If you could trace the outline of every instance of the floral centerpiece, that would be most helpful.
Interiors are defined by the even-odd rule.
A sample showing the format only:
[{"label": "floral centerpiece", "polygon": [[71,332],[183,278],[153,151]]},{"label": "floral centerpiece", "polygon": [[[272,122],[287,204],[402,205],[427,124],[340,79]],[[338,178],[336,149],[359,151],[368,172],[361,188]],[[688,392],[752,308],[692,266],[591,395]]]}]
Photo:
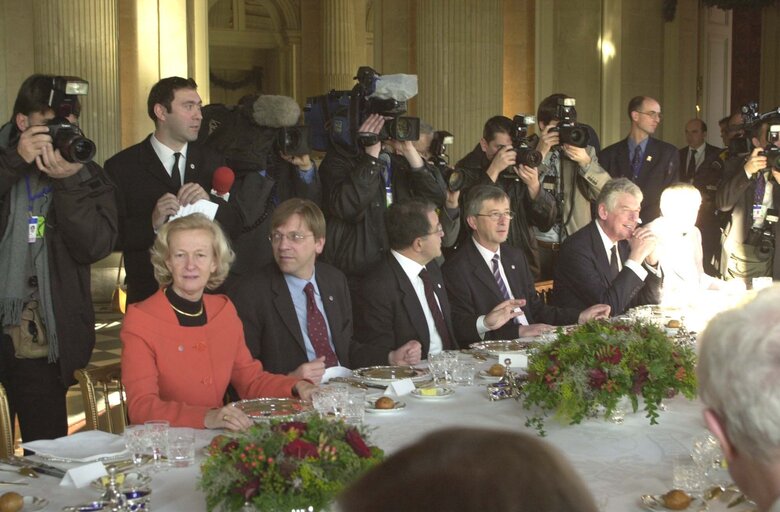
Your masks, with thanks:
[{"label": "floral centerpiece", "polygon": [[521,396],[527,409],[538,408],[543,412],[528,418],[526,425],[536,428],[540,435],[544,435],[544,417],[552,410],[558,419],[575,425],[603,408],[606,418],[610,416],[624,397],[629,397],[635,413],[639,405],[638,397],[642,397],[646,414],[652,425],[657,423],[659,406],[664,398],[680,393],[691,399],[696,394],[695,355],[691,347],[675,345],[659,327],[647,322],[609,321],[592,321],[576,328],[567,333],[559,329],[555,340],[533,352],[528,363],[528,380],[523,386]]},{"label": "floral centerpiece", "polygon": [[366,444],[364,430],[339,422],[313,417],[305,421],[273,422],[255,425],[243,433],[229,436],[221,435],[214,437],[208,449],[210,457],[201,465],[201,476],[198,487],[205,492],[207,509],[240,510],[247,502],[257,510],[290,511],[294,509],[309,509],[318,511],[327,509],[337,493],[358,476],[383,458],[382,449]]}]

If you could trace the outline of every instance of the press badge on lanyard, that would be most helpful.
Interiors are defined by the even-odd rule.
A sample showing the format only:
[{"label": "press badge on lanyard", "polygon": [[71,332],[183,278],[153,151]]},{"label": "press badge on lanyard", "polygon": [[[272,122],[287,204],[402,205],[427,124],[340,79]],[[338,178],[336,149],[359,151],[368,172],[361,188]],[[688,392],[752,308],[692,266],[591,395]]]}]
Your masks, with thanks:
[{"label": "press badge on lanyard", "polygon": [[28,243],[33,243],[43,238],[45,229],[45,217],[42,215],[33,215],[33,205],[35,200],[42,198],[51,191],[51,187],[45,187],[34,195],[32,195],[30,185],[29,175],[25,175],[25,180],[28,198],[28,211],[29,215],[28,226]]},{"label": "press badge on lanyard", "polygon": [[766,215],[766,207],[763,205],[753,205],[753,219],[754,223],[762,222]]},{"label": "press badge on lanyard", "polygon": [[391,183],[392,178],[392,166],[388,163],[386,167],[385,185],[386,199],[386,206],[388,207],[393,204],[393,199]]}]

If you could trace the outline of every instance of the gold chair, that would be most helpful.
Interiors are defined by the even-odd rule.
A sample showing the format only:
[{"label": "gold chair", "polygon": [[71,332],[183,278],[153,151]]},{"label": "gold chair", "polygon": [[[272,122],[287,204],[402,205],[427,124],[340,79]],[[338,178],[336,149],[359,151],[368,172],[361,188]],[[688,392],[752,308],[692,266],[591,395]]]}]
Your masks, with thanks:
[{"label": "gold chair", "polygon": [[0,458],[8,458],[14,456],[14,424],[10,415],[6,391],[0,383]]},{"label": "gold chair", "polygon": [[[79,384],[84,407],[87,430],[103,430],[110,433],[122,434],[127,423],[127,409],[125,391],[121,381],[121,364],[117,362],[106,366],[75,370],[74,375]],[[100,402],[103,407],[98,407]]]},{"label": "gold chair", "polygon": [[535,283],[535,288],[540,297],[545,304],[549,304],[551,300],[552,293],[554,281],[552,280],[548,280],[546,281],[540,281]]}]

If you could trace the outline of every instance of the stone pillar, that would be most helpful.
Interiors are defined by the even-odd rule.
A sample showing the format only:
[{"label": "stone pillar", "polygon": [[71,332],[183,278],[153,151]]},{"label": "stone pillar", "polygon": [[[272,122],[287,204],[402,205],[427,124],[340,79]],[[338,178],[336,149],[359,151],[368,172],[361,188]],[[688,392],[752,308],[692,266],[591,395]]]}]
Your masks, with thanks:
[{"label": "stone pillar", "polygon": [[[761,61],[760,92],[759,105],[762,112],[777,108],[780,104],[780,66],[777,61],[780,57],[780,21],[780,5],[763,8],[762,15],[762,28]],[[739,107],[734,104],[733,108]]]},{"label": "stone pillar", "polygon": [[296,100],[299,105],[303,105],[306,99],[303,95],[301,88],[300,78],[301,54],[301,30],[288,30],[286,34],[286,43],[281,50],[280,55],[280,67],[282,79],[281,90],[283,94],[288,95]]},{"label": "stone pillar", "polygon": [[455,142],[449,151],[452,164],[471,150],[480,139],[484,123],[489,117],[502,114],[503,25],[500,0],[449,0],[446,9],[441,9],[441,2],[436,0],[420,0],[417,4],[416,49],[419,86],[417,114],[438,129],[446,130],[454,134]]},{"label": "stone pillar", "polygon": [[76,75],[90,82],[89,94],[82,101],[83,109],[80,122],[85,134],[97,144],[96,162],[101,163],[119,150],[119,88],[117,22],[117,0],[39,0],[33,3],[34,15],[34,55],[36,72],[59,75]]},{"label": "stone pillar", "polygon": [[322,4],[323,38],[324,87],[326,91],[331,89],[342,90],[350,89],[355,85],[354,77],[359,66],[364,64],[365,45],[364,40],[364,23],[356,23],[356,20],[365,20],[365,0],[323,0]]}]

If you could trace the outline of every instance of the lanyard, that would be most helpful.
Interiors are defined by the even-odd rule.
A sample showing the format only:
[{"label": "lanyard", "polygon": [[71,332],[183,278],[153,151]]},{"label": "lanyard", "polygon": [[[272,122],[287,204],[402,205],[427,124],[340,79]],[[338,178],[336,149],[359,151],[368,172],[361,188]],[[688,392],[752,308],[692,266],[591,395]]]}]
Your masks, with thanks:
[{"label": "lanyard", "polygon": [[28,199],[28,210],[32,215],[35,200],[39,199],[45,196],[52,190],[52,186],[47,186],[43,188],[37,193],[32,196],[29,174],[26,174],[25,177],[26,190]]}]

